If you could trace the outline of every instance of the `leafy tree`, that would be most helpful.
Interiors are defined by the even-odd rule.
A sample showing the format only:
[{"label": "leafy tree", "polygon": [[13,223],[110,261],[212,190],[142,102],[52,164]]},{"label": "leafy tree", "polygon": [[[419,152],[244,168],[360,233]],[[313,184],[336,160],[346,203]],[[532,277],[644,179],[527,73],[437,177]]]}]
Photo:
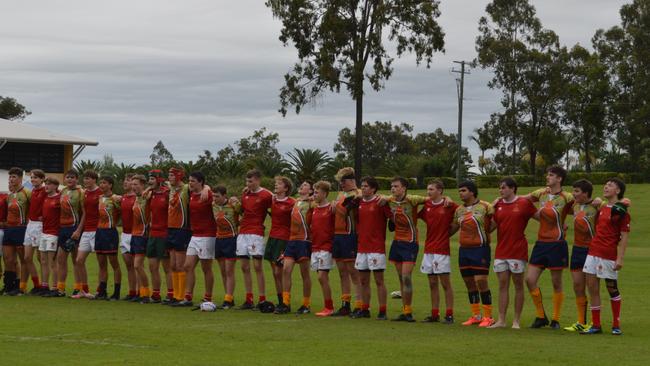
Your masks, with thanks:
[{"label": "leafy tree", "polygon": [[278,133],[270,132],[267,133],[266,127],[254,131],[252,135],[235,142],[236,149],[236,158],[247,164],[248,166],[252,167],[254,160],[262,157],[272,159],[281,160],[281,156],[277,148],[277,144],[279,143],[279,137]]},{"label": "leafy tree", "polygon": [[302,182],[306,180],[310,181],[314,183],[319,180],[326,179],[327,167],[331,160],[328,154],[318,149],[300,149],[294,148],[294,150],[287,153],[289,160],[291,174],[295,176],[297,182]]},{"label": "leafy tree", "polygon": [[29,111],[26,107],[19,103],[18,103],[16,99],[10,97],[6,97],[0,96],[0,118],[14,121],[23,120],[28,116],[31,115],[31,111]]},{"label": "leafy tree", "polygon": [[481,151],[481,155],[479,158],[478,167],[482,174],[487,174],[486,170],[490,163],[485,157],[485,152],[497,146],[497,143],[487,128],[483,127],[484,128],[478,128],[474,130],[474,135],[470,136],[470,140],[476,143]]},{"label": "leafy tree", "polygon": [[280,159],[263,156],[259,157],[254,157],[251,161],[254,167],[261,171],[263,176],[268,177],[273,177],[286,174],[289,170],[290,166],[285,159],[281,158]]},{"label": "leafy tree", "polygon": [[279,39],[285,46],[291,44],[297,49],[298,60],[292,70],[285,75],[285,84],[280,91],[280,111],[284,116],[290,106],[294,106],[296,113],[327,91],[340,92],[342,84],[356,104],[356,117],[354,151],[355,170],[361,175],[361,162],[366,161],[363,157],[363,105],[364,87],[367,82],[373,90],[380,91],[392,74],[394,57],[390,54],[385,45],[386,41],[394,43],[397,57],[414,52],[417,65],[424,61],[429,68],[434,52],[444,51],[444,33],[436,20],[440,14],[438,1],[432,0],[317,0],[311,1],[279,0],[267,0],[266,5],[283,24]]},{"label": "leafy tree", "polygon": [[74,168],[81,176],[84,172],[88,170],[92,170],[99,174],[103,174],[103,165],[101,161],[97,160],[93,160],[87,159],[89,160],[79,160],[74,163]]},{"label": "leafy tree", "polygon": [[174,164],[174,158],[172,154],[165,146],[162,141],[159,140],[154,147],[152,152],[150,155],[150,162],[151,166],[160,169],[168,168],[168,166]]}]

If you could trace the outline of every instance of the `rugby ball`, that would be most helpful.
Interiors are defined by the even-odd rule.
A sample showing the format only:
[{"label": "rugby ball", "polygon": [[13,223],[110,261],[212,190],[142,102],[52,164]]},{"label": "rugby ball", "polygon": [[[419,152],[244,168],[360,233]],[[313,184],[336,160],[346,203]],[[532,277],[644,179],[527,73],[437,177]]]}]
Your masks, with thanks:
[{"label": "rugby ball", "polygon": [[204,302],[200,304],[200,310],[204,312],[213,312],[216,310],[217,306],[212,302]]}]

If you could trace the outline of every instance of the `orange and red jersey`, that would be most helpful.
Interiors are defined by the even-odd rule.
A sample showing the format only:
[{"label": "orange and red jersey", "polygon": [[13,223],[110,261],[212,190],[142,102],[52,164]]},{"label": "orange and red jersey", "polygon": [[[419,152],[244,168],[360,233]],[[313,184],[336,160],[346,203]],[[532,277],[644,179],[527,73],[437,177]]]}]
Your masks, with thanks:
[{"label": "orange and red jersey", "polygon": [[44,187],[43,186],[32,189],[29,211],[29,221],[42,221],[42,216],[43,202],[47,194]]},{"label": "orange and red jersey", "polygon": [[115,229],[119,221],[121,210],[120,203],[112,196],[106,196],[102,195],[99,200],[99,206],[98,229]]},{"label": "orange and red jersey", "polygon": [[360,189],[355,189],[347,192],[339,192],[339,193],[334,203],[335,209],[335,234],[342,235],[357,234],[356,226],[358,222],[358,216],[357,218],[358,210],[356,209],[351,209],[350,212],[344,204],[345,199],[349,197],[361,197]]},{"label": "orange and red jersey", "polygon": [[149,200],[142,196],[137,196],[133,205],[132,212],[133,212],[132,225],[132,229],[131,234],[134,236],[146,237],[149,233],[150,213],[149,204]]},{"label": "orange and red jersey", "polygon": [[427,199],[426,197],[414,195],[406,195],[400,202],[393,195],[387,199],[387,206],[389,207],[392,220],[395,225],[395,229],[394,240],[399,241],[417,243],[418,239],[417,219],[418,215],[418,205],[424,203]]},{"label": "orange and red jersey", "polygon": [[291,213],[291,218],[290,235],[289,240],[311,241],[311,235],[310,224],[312,216],[312,202],[310,201],[298,199],[295,203]]},{"label": "orange and red jersey", "polygon": [[189,187],[186,183],[178,187],[171,187],[169,192],[168,211],[168,219],[167,226],[171,229],[185,229],[189,228]]},{"label": "orange and red jersey", "polygon": [[387,217],[391,213],[388,204],[380,208],[379,204],[381,197],[376,196],[368,200],[361,198],[358,209],[358,223],[357,227],[358,233],[358,253],[378,253],[385,254],[386,229]]},{"label": "orange and red jersey", "polygon": [[290,236],[291,212],[295,203],[295,199],[288,196],[282,199],[273,198],[271,209],[271,229],[269,235],[270,238],[278,239],[288,241]]},{"label": "orange and red jersey", "polygon": [[99,200],[102,195],[101,190],[97,187],[93,190],[85,190],[84,194],[84,198],[85,220],[83,230],[85,232],[92,232],[96,231],[98,223],[99,217]]},{"label": "orange and red jersey", "polygon": [[43,233],[45,234],[58,236],[60,227],[61,202],[61,198],[59,193],[52,196],[46,195],[42,205],[42,211]]},{"label": "orange and red jersey", "polygon": [[61,212],[60,227],[76,227],[80,222],[82,212],[82,208],[84,205],[84,195],[83,190],[77,187],[71,189],[66,187],[60,192],[61,200]]},{"label": "orange and red jersey", "polygon": [[314,207],[313,209],[310,227],[312,236],[312,252],[323,251],[331,252],[332,248],[334,232],[334,218],[335,214],[333,213],[331,205],[329,204]]},{"label": "orange and red jersey", "polygon": [[424,221],[427,227],[424,253],[431,254],[450,255],[450,242],[449,227],[453,221],[455,212],[458,206],[455,202],[450,202],[446,207],[443,200],[435,204],[432,200],[427,200],[417,216]]},{"label": "orange and red jersey", "polygon": [[133,206],[135,202],[136,198],[136,194],[130,193],[132,194],[126,194],[122,196],[122,199],[120,204],[121,210],[122,228],[122,232],[126,234],[132,234],[133,218]]},{"label": "orange and red jersey", "polygon": [[3,193],[0,193],[0,228],[2,228],[7,218],[7,194]]},{"label": "orange and red jersey", "polygon": [[492,216],[494,212],[493,208],[491,204],[482,200],[478,200],[477,202],[469,206],[460,206],[455,210],[454,221],[458,223],[460,227],[459,241],[460,247],[476,247],[489,245],[490,239],[489,230]]},{"label": "orange and red jersey", "polygon": [[27,222],[31,195],[31,190],[22,187],[15,192],[9,192],[7,199],[7,218],[6,223],[7,227],[19,227],[26,226]]},{"label": "orange and red jersey", "polygon": [[241,206],[239,203],[233,204],[227,201],[222,205],[214,203],[212,205],[212,210],[216,225],[216,236],[218,239],[235,237],[238,233],[239,219],[239,215],[241,211]]},{"label": "orange and red jersey", "polygon": [[190,228],[194,237],[215,237],[216,229],[216,225],[213,214],[212,209],[213,195],[211,191],[209,191],[207,200],[201,202],[201,193],[191,193],[190,196],[189,210]]},{"label": "orange and red jersey", "polygon": [[158,191],[152,191],[150,199],[150,212],[151,226],[150,237],[163,238],[167,238],[168,220],[168,211],[169,193],[166,188],[163,188]]},{"label": "orange and red jersey", "polygon": [[248,191],[242,195],[242,209],[243,217],[240,222],[240,234],[251,234],[264,236],[264,222],[268,209],[272,206],[273,196],[269,190],[260,187],[257,192]]},{"label": "orange and red jersey", "polygon": [[596,230],[595,235],[590,244],[588,254],[592,256],[596,256],[605,259],[615,261],[617,258],[617,249],[621,236],[621,232],[630,232],[630,216],[628,212],[623,217],[616,215],[612,217],[612,205],[606,205],[600,209],[597,216],[596,225]]},{"label": "orange and red jersey", "polygon": [[548,192],[547,188],[543,188],[530,193],[534,201],[539,201],[540,205],[539,212],[539,217],[540,225],[538,233],[538,241],[543,242],[555,242],[565,240],[565,233],[564,224],[566,216],[570,212],[574,199],[572,194],[567,192],[562,191],[556,194],[552,194]]},{"label": "orange and red jersey", "polygon": [[598,211],[591,203],[579,204],[577,202],[573,204],[574,228],[574,246],[588,247],[595,233],[595,222]]},{"label": "orange and red jersey", "polygon": [[528,242],[525,235],[525,230],[529,221],[535,214],[537,210],[533,203],[528,199],[521,197],[516,197],[513,201],[508,202],[503,199],[499,199],[494,207],[494,214],[493,218],[497,225],[497,245],[495,255],[495,259],[515,259],[527,261],[528,255]]}]

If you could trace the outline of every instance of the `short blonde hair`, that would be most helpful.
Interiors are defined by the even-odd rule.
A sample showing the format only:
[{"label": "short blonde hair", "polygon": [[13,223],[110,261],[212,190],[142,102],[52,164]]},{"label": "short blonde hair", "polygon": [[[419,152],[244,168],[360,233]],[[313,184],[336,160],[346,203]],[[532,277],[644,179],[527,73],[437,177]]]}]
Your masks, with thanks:
[{"label": "short blonde hair", "polygon": [[339,169],[335,176],[336,181],[340,181],[343,179],[350,179],[345,177],[352,176],[352,179],[354,179],[355,173],[354,169],[351,167],[345,167],[340,169]]},{"label": "short blonde hair", "polygon": [[329,182],[321,180],[314,184],[314,187],[313,185],[314,190],[319,190],[329,193],[331,189],[331,185]]}]

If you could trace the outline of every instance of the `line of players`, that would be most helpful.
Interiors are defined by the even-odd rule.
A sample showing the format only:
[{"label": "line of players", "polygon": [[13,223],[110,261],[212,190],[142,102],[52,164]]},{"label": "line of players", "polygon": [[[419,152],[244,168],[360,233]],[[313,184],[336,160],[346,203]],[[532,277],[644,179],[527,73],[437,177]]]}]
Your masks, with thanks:
[{"label": "line of players", "polygon": [[[524,299],[524,278],[537,312],[531,328],[558,327],[563,300],[562,271],[570,265],[564,220],[567,214],[573,214],[575,237],[570,263],[579,321],[564,329],[587,334],[601,333],[599,279],[604,279],[611,298],[613,315],[612,334],[620,334],[620,296],[617,285],[617,273],[622,268],[630,224],[624,182],[614,177],[603,188],[604,200],[591,198],[593,187],[586,179],[574,182],[572,194],[561,189],[567,172],[558,166],[547,169],[547,187],[519,197],[515,180],[505,177],[499,184],[500,198],[491,203],[478,199],[478,188],[471,180],[459,184],[460,206],[444,195],[444,184],[435,180],[427,186],[427,197],[407,194],[408,181],[398,176],[391,181],[391,196],[377,195],[378,183],[373,177],[363,177],[358,189],[353,168],[341,168],[336,177],[341,191],[334,202],[327,201],[332,186],[327,182],[304,182],[297,188],[298,198],[289,197],[294,185],[287,177],[276,177],[273,194],[260,186],[261,173],[253,169],[246,174],[246,187],[241,197],[228,197],[225,186],[207,187],[203,174],[195,171],[184,184],[185,172],[172,167],[166,180],[161,171],[152,170],[147,178],[141,175],[127,175],[122,196],[113,194],[113,178],[88,171],[83,174],[83,189],[79,187],[77,171],[66,172],[63,190],[59,191],[59,182],[36,169],[31,172],[32,191],[22,187],[23,170],[14,167],[9,171],[9,194],[0,196],[0,223],[5,267],[3,292],[8,295],[25,294],[29,275],[35,287],[29,293],[50,297],[65,297],[69,256],[72,260],[75,282],[71,298],[120,300],[121,272],[116,253],[121,252],[127,271],[129,291],[124,300],[145,303],[153,302],[178,307],[193,306],[195,268],[200,262],[206,289],[201,302],[211,302],[214,285],[213,258],[218,261],[225,292],[222,309],[234,308],[235,262],[240,261],[247,296],[239,309],[253,309],[280,314],[291,312],[292,270],[297,263],[302,278],[303,298],[298,314],[311,312],[311,270],[317,271],[325,307],[315,315],[370,318],[371,273],[376,286],[379,309],[377,319],[386,320],[387,294],[383,273],[386,267],[386,227],[395,234],[387,259],[397,267],[403,311],[394,321],[414,322],[412,307],[413,285],[412,275],[419,249],[417,219],[423,219],[427,228],[421,272],[428,275],[432,309],[425,322],[453,323],[453,292],[451,286],[450,236],[459,231],[458,265],[468,293],[472,316],[461,324],[498,329],[505,326],[510,280],[515,288],[515,312],[512,328],[519,328]],[[553,288],[553,312],[550,324],[545,312],[538,281],[544,269],[550,269]],[[90,294],[85,262],[91,252],[96,252],[99,268],[97,294]],[[270,261],[278,299],[277,307],[266,298],[263,259]],[[342,306],[335,312],[328,272],[337,265],[341,287]],[[498,319],[492,318],[492,297],[487,281],[491,264],[499,280]],[[540,221],[538,236],[525,274],[529,247],[524,232],[530,218]],[[108,263],[114,272],[114,293],[109,297],[107,292]],[[587,325],[585,287],[590,291],[592,324]],[[490,231],[497,230],[495,260],[491,260]],[[439,309],[439,283],[444,291],[446,311],[442,318]],[[254,306],[251,261],[256,275],[259,297]],[[270,211],[271,229],[266,244],[264,221]],[[161,296],[161,263],[167,287],[167,296]],[[32,258],[38,250],[42,282]],[[144,266],[147,257],[151,284]],[[122,222],[121,238],[116,227]],[[352,290],[356,300],[352,308]]]}]

